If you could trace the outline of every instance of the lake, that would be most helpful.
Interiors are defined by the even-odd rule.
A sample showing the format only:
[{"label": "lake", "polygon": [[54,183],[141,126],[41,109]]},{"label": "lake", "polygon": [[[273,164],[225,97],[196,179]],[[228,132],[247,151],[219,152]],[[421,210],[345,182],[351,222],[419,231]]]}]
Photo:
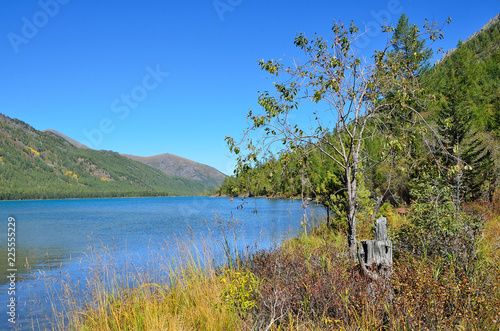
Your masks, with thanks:
[{"label": "lake", "polygon": [[[231,252],[269,248],[298,233],[305,214],[308,219],[321,214],[321,209],[313,206],[303,209],[300,201],[282,200],[269,200],[262,198],[231,201],[227,198],[201,197],[164,197],[156,198],[79,199],[72,200],[0,201],[0,271],[0,299],[3,304],[0,310],[0,329],[8,329],[14,326],[9,322],[10,300],[15,297],[17,305],[15,309],[16,326],[22,328],[29,324],[28,318],[50,315],[50,309],[43,308],[55,300],[47,297],[58,293],[60,283],[83,283],[89,276],[89,265],[95,262],[97,256],[101,265],[122,267],[126,264],[137,270],[151,268],[151,256],[156,254],[167,260],[179,255],[185,255],[179,244],[185,242],[189,250],[199,255],[209,252],[210,257],[216,261],[224,261],[228,245]],[[166,277],[165,272],[158,272],[157,277]],[[13,256],[13,249],[15,241],[15,262]]]}]

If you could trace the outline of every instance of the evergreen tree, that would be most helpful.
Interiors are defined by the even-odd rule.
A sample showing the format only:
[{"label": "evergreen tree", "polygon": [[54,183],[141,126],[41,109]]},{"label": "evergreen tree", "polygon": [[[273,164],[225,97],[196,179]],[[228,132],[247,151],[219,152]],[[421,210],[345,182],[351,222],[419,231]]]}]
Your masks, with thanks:
[{"label": "evergreen tree", "polygon": [[456,208],[460,208],[460,203],[465,197],[474,195],[477,188],[474,182],[474,172],[469,168],[487,164],[482,161],[485,156],[480,147],[481,143],[477,136],[477,128],[472,128],[479,111],[476,101],[480,94],[479,80],[481,69],[476,58],[470,48],[464,47],[463,43],[460,41],[456,52],[452,54],[445,64],[448,74],[440,78],[447,81],[440,87],[441,102],[437,117],[438,130],[448,153],[442,157],[443,163],[450,170],[451,183],[454,187],[453,195]]},{"label": "evergreen tree", "polygon": [[428,60],[432,57],[432,50],[424,45],[426,40],[419,38],[419,29],[417,25],[409,23],[409,18],[403,13],[400,18],[397,26],[394,31],[392,42],[394,52],[401,54],[402,63],[407,69],[407,73],[413,75],[420,76],[423,72],[429,68],[429,64]]},{"label": "evergreen tree", "polygon": [[[422,154],[422,127],[418,110],[425,109],[426,87],[422,82],[421,76],[429,69],[429,60],[432,55],[432,50],[426,46],[425,39],[422,39],[418,26],[409,22],[409,18],[403,13],[400,18],[391,38],[391,46],[389,54],[393,61],[401,66],[400,76],[396,78],[400,81],[410,80],[414,83],[411,87],[402,91],[408,98],[400,106],[397,112],[397,116],[392,116],[384,125],[388,134],[388,143],[384,149],[386,159],[375,172],[378,178],[378,186],[371,189],[383,200],[397,201],[401,202],[398,198],[403,198],[405,202],[409,204],[408,180],[413,168]],[[395,90],[394,94],[399,93]]]}]

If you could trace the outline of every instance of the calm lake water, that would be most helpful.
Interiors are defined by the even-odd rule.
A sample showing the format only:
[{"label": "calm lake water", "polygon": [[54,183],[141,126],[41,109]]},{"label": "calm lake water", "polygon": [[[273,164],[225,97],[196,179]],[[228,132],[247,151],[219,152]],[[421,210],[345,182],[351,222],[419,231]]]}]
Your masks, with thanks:
[{"label": "calm lake water", "polygon": [[[160,256],[168,261],[179,253],[179,242],[187,242],[190,249],[201,256],[207,251],[214,260],[223,261],[224,254],[223,245],[226,238],[233,250],[236,246],[241,250],[270,248],[284,239],[296,235],[301,228],[304,213],[309,217],[320,214],[321,210],[313,206],[303,209],[300,201],[280,200],[267,200],[263,198],[231,201],[227,198],[197,197],[168,197],[164,198],[137,198],[25,201],[0,201],[0,266],[0,330],[12,329],[8,313],[12,287],[9,276],[15,273],[16,326],[24,329],[30,322],[25,320],[34,316],[41,318],[50,314],[50,309],[43,308],[52,301],[47,294],[57,292],[61,283],[84,283],[89,277],[89,265],[95,262],[95,251],[101,259],[99,263],[108,266],[124,266],[123,261],[137,270],[149,268],[152,255]],[[13,261],[8,259],[8,229],[9,217],[15,218],[15,240],[16,256],[15,265],[8,264]],[[166,276],[160,272],[159,276]]]}]

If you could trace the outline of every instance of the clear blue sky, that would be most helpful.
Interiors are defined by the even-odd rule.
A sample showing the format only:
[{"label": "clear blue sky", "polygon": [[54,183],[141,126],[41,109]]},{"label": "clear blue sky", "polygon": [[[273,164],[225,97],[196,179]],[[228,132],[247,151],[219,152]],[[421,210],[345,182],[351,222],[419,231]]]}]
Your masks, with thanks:
[{"label": "clear blue sky", "polygon": [[[441,22],[452,16],[452,23],[445,28],[445,39],[434,47],[454,48],[459,38],[464,40],[500,12],[500,1],[429,1],[407,0],[361,1],[312,0],[308,1],[236,0],[143,0],[103,0],[3,0],[0,15],[0,113],[24,121],[38,129],[54,129],[95,148],[143,156],[170,153],[212,166],[227,174],[231,173],[234,162],[224,142],[226,134],[238,138],[246,125],[246,116],[249,109],[257,110],[258,91],[269,90],[271,82],[256,64],[258,59],[276,59],[297,54],[292,42],[298,32],[328,34],[333,18],[348,23],[352,19],[358,25],[377,23],[384,15],[387,22],[395,25],[401,13],[405,12],[412,23],[421,24],[426,17]],[[385,42],[385,36],[380,33],[366,40],[363,50],[367,54]]]}]

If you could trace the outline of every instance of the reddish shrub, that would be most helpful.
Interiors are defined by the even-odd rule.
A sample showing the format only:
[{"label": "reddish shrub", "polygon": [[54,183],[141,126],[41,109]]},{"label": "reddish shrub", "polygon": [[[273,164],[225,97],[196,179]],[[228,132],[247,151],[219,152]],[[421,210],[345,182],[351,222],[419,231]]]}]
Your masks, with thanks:
[{"label": "reddish shrub", "polygon": [[384,306],[386,294],[384,286],[373,284],[364,276],[360,268],[354,267],[342,252],[336,252],[326,247],[313,253],[301,250],[291,253],[284,250],[275,250],[257,253],[252,259],[249,266],[250,270],[262,280],[259,290],[259,301],[253,315],[254,322],[258,328],[269,324],[274,321],[284,327],[290,323],[287,316],[293,316],[295,321],[319,323],[333,321],[338,325],[352,325],[359,317],[361,312],[369,306],[380,316],[379,323],[383,323],[385,311]]}]

